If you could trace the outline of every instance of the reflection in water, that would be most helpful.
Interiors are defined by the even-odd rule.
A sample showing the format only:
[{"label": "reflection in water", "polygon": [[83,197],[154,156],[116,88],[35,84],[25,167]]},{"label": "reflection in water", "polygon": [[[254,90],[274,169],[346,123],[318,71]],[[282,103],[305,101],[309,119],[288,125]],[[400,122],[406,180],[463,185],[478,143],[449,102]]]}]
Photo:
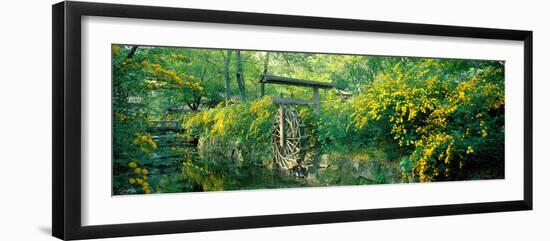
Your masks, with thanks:
[{"label": "reflection in water", "polygon": [[[306,157],[310,164],[303,178],[295,177],[293,172],[279,168],[273,163],[269,148],[264,152],[249,153],[243,150],[238,143],[229,143],[216,140],[209,140],[201,139],[195,144],[177,148],[182,155],[174,160],[173,165],[158,170],[158,176],[151,179],[158,179],[158,184],[155,191],[159,193],[233,190],[305,187],[331,186],[338,185],[354,185],[384,183],[398,183],[400,179],[399,163],[380,162],[366,154],[334,153],[323,153],[317,148],[311,148]],[[164,157],[158,155],[152,155],[160,160]]]}]

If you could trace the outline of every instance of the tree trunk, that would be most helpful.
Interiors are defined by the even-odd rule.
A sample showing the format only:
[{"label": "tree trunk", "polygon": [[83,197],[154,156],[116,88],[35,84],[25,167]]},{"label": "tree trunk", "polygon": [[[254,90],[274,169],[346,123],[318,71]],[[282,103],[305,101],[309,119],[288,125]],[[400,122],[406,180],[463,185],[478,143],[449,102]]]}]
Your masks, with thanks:
[{"label": "tree trunk", "polygon": [[231,61],[232,51],[233,50],[226,50],[226,55],[224,61],[224,70],[225,90],[225,104],[227,107],[230,97],[231,93],[230,92],[230,83],[229,66]]},{"label": "tree trunk", "polygon": [[242,62],[241,59],[241,54],[240,50],[236,50],[236,58],[237,72],[236,77],[238,86],[240,91],[241,99],[242,101],[246,101],[246,92],[244,79]]},{"label": "tree trunk", "polygon": [[[191,102],[186,102],[192,111],[198,111],[199,107],[200,108],[202,97],[203,97],[201,93],[194,90],[193,89],[192,94],[193,98]],[[199,83],[204,83],[204,77],[206,70],[207,69],[203,66],[200,73],[199,79]]]},{"label": "tree trunk", "polygon": [[[121,62],[120,62],[121,64],[118,69],[119,70],[123,68],[125,64],[124,64],[125,62],[133,57],[138,49],[138,46],[133,46],[128,54],[125,59]],[[116,86],[116,83],[115,84]]]},{"label": "tree trunk", "polygon": [[126,60],[132,58],[133,56],[136,52],[138,48],[138,46],[133,46],[130,51],[126,58],[124,59]]},{"label": "tree trunk", "polygon": [[[262,79],[267,75],[268,70],[269,56],[270,52],[266,52],[266,56],[264,64],[264,69]],[[265,85],[262,81],[261,83],[261,97],[263,97],[265,93]]]}]

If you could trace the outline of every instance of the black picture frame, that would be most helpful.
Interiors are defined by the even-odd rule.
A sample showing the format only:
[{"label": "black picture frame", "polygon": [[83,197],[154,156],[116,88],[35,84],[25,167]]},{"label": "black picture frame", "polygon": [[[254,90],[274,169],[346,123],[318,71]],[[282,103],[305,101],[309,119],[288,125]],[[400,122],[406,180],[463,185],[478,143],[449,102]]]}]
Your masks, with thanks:
[{"label": "black picture frame", "polygon": [[[527,210],[532,210],[533,197],[532,186],[532,119],[533,115],[532,100],[533,32],[529,31],[451,26],[314,17],[192,9],[80,2],[61,2],[52,6],[53,28],[52,60],[53,64],[53,114],[53,157],[52,232],[54,236],[63,239],[80,239],[159,234],[269,227],[404,218]],[[122,224],[91,226],[82,226],[81,221],[81,132],[81,20],[82,16],[95,16],[184,21],[307,28],[317,29],[363,31],[369,32],[474,38],[524,41],[524,188],[523,199],[510,201],[392,208],[289,214],[156,222],[139,222],[128,224]]]}]

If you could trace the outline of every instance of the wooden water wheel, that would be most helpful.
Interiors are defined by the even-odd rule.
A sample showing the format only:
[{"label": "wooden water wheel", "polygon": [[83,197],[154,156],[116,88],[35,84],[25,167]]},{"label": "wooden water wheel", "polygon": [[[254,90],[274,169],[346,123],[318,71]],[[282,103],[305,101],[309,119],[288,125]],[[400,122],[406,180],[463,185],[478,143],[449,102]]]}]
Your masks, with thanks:
[{"label": "wooden water wheel", "polygon": [[281,168],[289,170],[297,170],[297,175],[302,175],[301,170],[305,168],[302,164],[305,156],[306,139],[305,126],[296,111],[288,107],[281,105],[274,121],[272,132],[272,146],[275,159],[276,162]]},{"label": "wooden water wheel", "polygon": [[308,165],[309,164],[304,162],[307,146],[306,139],[305,126],[298,114],[292,107],[298,105],[313,106],[314,112],[319,112],[321,108],[321,103],[319,97],[319,89],[327,89],[334,88],[333,84],[300,79],[269,75],[267,73],[267,64],[269,55],[267,55],[264,70],[264,74],[261,80],[261,94],[263,97],[265,90],[264,84],[274,84],[290,86],[308,87],[312,89],[312,100],[296,99],[292,98],[283,98],[282,93],[280,97],[272,97],[272,103],[279,106],[279,111],[275,118],[272,131],[272,146],[275,162],[283,169],[292,170],[297,177],[305,177]]}]

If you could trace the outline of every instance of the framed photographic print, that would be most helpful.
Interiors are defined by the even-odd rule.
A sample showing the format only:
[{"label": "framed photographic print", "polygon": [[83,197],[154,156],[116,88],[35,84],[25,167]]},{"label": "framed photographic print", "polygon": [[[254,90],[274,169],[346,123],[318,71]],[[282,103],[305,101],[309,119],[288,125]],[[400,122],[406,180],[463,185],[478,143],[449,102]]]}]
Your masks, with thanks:
[{"label": "framed photographic print", "polygon": [[79,2],[68,1],[53,5],[53,235],[62,240],[297,225],[523,210],[532,210],[532,31],[526,31],[237,12]]}]

